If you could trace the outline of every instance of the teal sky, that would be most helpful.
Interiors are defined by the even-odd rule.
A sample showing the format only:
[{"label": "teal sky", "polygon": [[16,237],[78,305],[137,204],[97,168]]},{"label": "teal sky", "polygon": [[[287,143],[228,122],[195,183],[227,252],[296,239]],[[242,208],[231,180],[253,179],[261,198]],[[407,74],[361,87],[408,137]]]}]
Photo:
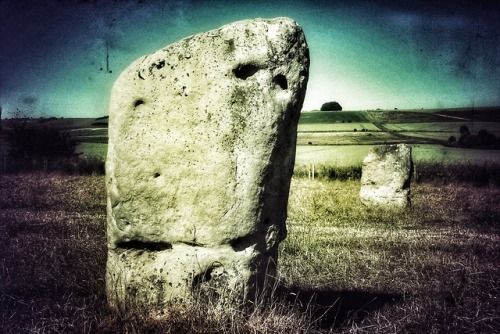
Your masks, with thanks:
[{"label": "teal sky", "polygon": [[[500,7],[483,1],[417,1],[262,1],[167,1],[145,0],[124,1],[114,0],[48,0],[44,1],[0,0],[0,103],[4,117],[10,117],[17,108],[32,116],[95,117],[106,115],[111,87],[118,76],[132,61],[189,35],[217,28],[224,24],[247,18],[288,16],[296,20],[304,29],[311,53],[310,77],[303,110],[319,109],[322,103],[336,100],[347,110],[386,109],[440,108],[500,105]],[[106,51],[108,47],[110,73],[106,71]]]}]

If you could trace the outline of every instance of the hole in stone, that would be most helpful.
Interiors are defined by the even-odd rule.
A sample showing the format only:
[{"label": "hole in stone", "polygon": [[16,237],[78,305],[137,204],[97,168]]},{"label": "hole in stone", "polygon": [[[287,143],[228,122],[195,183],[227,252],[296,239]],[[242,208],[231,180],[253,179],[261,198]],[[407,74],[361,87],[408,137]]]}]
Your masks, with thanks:
[{"label": "hole in stone", "polygon": [[165,242],[146,242],[135,240],[130,240],[132,241],[127,241],[119,242],[117,245],[118,248],[129,250],[134,250],[155,251],[160,251],[172,249],[172,244]]},{"label": "hole in stone", "polygon": [[140,105],[144,104],[144,101],[141,99],[139,99],[135,101],[134,104],[134,108],[136,108]]},{"label": "hole in stone", "polygon": [[237,78],[239,78],[245,80],[249,77],[255,74],[260,68],[257,66],[253,64],[244,64],[246,65],[241,65],[234,69],[233,72]]},{"label": "hole in stone", "polygon": [[[194,290],[198,290],[200,291],[204,289],[209,288],[209,290],[213,290],[213,287],[217,286],[217,285],[222,283],[224,286],[224,282],[220,280],[222,276],[222,273],[220,269],[224,270],[224,266],[221,262],[215,261],[204,271],[200,273],[193,277],[192,286]],[[214,280],[216,282],[210,282]]]},{"label": "hole in stone", "polygon": [[288,86],[287,80],[285,76],[281,74],[279,74],[273,78],[273,83],[278,85],[279,86],[284,90],[285,90],[289,87]]},{"label": "hole in stone", "polygon": [[158,61],[158,63],[157,63],[152,64],[158,69],[160,69],[164,67],[165,65],[165,60],[160,60],[162,61]]},{"label": "hole in stone", "polygon": [[158,173],[154,173],[154,178],[157,178],[161,176],[161,174],[157,172]]},{"label": "hole in stone", "polygon": [[193,280],[193,288],[195,289],[204,283],[210,281],[212,278],[212,273],[215,268],[213,267],[209,267],[207,270],[202,273],[195,276]]},{"label": "hole in stone", "polygon": [[254,240],[253,242],[253,237],[254,236],[250,235],[249,236],[237,238],[231,241],[230,244],[232,248],[235,252],[239,252],[244,250],[249,247],[255,244]]}]

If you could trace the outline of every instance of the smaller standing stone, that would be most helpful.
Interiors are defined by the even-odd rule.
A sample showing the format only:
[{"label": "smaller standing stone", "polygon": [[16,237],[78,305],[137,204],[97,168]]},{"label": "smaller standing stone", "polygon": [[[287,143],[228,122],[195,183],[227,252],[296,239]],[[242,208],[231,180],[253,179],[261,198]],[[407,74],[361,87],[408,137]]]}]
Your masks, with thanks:
[{"label": "smaller standing stone", "polygon": [[403,209],[410,205],[410,182],[412,171],[411,147],[405,144],[387,145],[374,147],[363,160],[362,165],[362,171],[360,197],[363,204],[370,207],[378,207],[390,209]]}]

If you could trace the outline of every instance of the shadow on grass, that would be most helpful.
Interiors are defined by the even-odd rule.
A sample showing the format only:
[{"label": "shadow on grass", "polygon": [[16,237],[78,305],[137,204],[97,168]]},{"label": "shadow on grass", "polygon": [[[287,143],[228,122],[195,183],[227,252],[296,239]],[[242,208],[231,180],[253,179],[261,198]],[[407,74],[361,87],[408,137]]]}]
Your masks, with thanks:
[{"label": "shadow on grass", "polygon": [[306,290],[295,287],[287,289],[287,298],[288,302],[298,304],[303,312],[312,312],[312,318],[317,319],[319,328],[338,328],[343,327],[351,323],[361,321],[372,312],[380,309],[387,305],[390,305],[404,300],[404,295],[395,293],[378,293],[359,291],[316,290],[314,289]]}]

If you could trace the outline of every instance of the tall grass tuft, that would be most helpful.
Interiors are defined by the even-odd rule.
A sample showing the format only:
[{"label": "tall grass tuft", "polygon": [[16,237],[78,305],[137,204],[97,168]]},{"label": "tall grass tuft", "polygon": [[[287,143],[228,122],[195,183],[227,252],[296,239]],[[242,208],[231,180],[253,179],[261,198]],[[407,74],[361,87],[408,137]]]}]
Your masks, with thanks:
[{"label": "tall grass tuft", "polygon": [[294,176],[301,178],[307,178],[311,177],[323,179],[336,180],[342,181],[357,180],[361,179],[361,165],[347,166],[341,166],[326,164],[318,164],[314,166],[314,176],[313,174],[312,165],[296,165],[294,169]]}]

